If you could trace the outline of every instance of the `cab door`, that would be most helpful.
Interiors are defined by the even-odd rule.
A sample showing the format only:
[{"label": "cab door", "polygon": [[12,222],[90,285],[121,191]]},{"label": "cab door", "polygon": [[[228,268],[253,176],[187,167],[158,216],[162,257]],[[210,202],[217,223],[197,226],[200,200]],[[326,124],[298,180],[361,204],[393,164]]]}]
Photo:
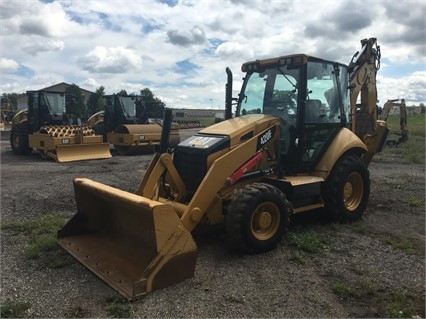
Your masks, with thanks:
[{"label": "cab door", "polygon": [[297,146],[298,167],[298,171],[311,171],[320,159],[334,138],[341,128],[347,125],[349,102],[347,98],[347,89],[343,90],[337,86],[343,82],[346,87],[346,81],[339,81],[336,76],[335,65],[329,62],[320,61],[316,62],[308,62],[306,72],[306,91],[305,98],[300,101],[299,107],[300,111],[298,137],[296,142]]}]

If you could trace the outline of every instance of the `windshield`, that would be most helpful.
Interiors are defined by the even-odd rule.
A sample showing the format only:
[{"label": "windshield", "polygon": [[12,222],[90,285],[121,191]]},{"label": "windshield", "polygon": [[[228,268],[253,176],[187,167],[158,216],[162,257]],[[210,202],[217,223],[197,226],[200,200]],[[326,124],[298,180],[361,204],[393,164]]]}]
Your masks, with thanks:
[{"label": "windshield", "polygon": [[[305,121],[308,123],[322,123],[327,122],[338,123],[341,119],[341,106],[343,106],[343,112],[348,120],[349,112],[349,107],[347,83],[347,72],[346,68],[338,65],[340,81],[339,82],[337,81],[333,64],[320,62],[309,62],[307,70],[307,91],[305,117]],[[339,94],[338,83],[341,85],[340,90],[343,99],[339,100]]]},{"label": "windshield", "polygon": [[250,114],[258,114],[263,113],[281,117],[283,111],[295,116],[297,104],[297,99],[298,89],[297,84],[299,80],[299,68],[294,68],[289,69],[287,65],[279,67],[268,69],[261,73],[256,73],[248,74],[247,79],[245,83],[244,94],[242,98],[240,107],[241,111],[241,115]]},{"label": "windshield", "polygon": [[130,117],[134,117],[135,115],[135,105],[134,98],[130,97],[120,97],[120,101],[125,115],[127,118]]},{"label": "windshield", "polygon": [[47,105],[50,114],[55,115],[61,115],[66,112],[65,111],[65,97],[63,94],[53,93],[44,93],[43,96],[41,103]]}]

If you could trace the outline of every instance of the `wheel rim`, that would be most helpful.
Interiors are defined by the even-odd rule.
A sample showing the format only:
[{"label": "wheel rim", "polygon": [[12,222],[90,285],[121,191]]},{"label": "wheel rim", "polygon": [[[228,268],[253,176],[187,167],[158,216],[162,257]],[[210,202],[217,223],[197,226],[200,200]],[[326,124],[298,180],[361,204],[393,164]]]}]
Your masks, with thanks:
[{"label": "wheel rim", "polygon": [[262,204],[257,207],[252,216],[251,221],[251,231],[254,237],[259,240],[266,240],[272,237],[277,231],[279,227],[280,223],[280,212],[278,206],[272,203],[268,202]]},{"label": "wheel rim", "polygon": [[364,192],[364,188],[363,179],[361,175],[357,172],[352,172],[347,178],[344,186],[343,193],[344,204],[347,210],[352,211],[356,210],[359,206],[362,200]]}]

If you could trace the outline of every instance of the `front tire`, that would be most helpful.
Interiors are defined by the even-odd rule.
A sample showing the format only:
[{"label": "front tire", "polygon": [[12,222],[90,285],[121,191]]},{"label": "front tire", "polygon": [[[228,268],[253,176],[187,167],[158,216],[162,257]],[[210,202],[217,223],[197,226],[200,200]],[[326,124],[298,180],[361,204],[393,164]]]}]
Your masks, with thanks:
[{"label": "front tire", "polygon": [[228,206],[224,217],[225,227],[230,237],[240,249],[250,253],[258,253],[267,251],[273,249],[281,240],[286,231],[289,218],[289,205],[283,193],[278,189],[271,185],[263,183],[255,183],[238,190],[234,199]]},{"label": "front tire", "polygon": [[31,153],[32,149],[29,145],[29,128],[27,124],[28,123],[20,123],[12,126],[10,134],[10,144],[13,152],[17,155],[27,155]]},{"label": "front tire", "polygon": [[333,221],[347,222],[351,222],[361,218],[366,208],[368,202],[370,191],[370,181],[369,172],[359,156],[345,156],[336,164],[326,181],[324,186],[325,213],[327,217]]}]

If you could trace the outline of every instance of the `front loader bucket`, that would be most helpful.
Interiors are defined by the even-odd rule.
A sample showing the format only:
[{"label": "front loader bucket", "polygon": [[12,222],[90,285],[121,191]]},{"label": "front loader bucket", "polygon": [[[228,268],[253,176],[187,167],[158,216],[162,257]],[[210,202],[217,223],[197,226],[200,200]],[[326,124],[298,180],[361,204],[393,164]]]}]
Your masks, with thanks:
[{"label": "front loader bucket", "polygon": [[72,218],[58,233],[58,243],[85,266],[124,296],[130,299],[135,299],[154,290],[172,285],[193,276],[198,252],[195,242],[190,233],[183,225],[179,217],[171,206],[83,178],[73,180],[77,206],[77,212]]},{"label": "front loader bucket", "polygon": [[110,152],[110,143],[91,143],[89,144],[76,144],[56,145],[55,154],[50,155],[58,162],[67,162],[84,160],[99,159],[105,159],[113,157]]}]

